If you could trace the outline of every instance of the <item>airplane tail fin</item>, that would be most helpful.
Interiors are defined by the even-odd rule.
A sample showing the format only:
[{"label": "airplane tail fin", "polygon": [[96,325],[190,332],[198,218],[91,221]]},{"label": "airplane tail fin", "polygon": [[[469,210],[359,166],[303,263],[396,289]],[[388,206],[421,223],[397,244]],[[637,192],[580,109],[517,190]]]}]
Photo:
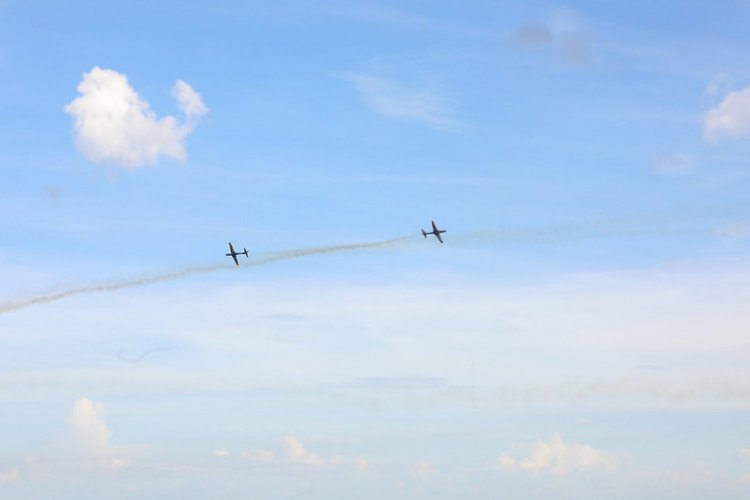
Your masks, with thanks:
[{"label": "airplane tail fin", "polygon": [[247,249],[243,247],[244,252],[243,252],[246,257],[248,257],[248,253]]},{"label": "airplane tail fin", "polygon": [[424,238],[426,238],[427,234],[423,229],[421,231],[423,235]]}]

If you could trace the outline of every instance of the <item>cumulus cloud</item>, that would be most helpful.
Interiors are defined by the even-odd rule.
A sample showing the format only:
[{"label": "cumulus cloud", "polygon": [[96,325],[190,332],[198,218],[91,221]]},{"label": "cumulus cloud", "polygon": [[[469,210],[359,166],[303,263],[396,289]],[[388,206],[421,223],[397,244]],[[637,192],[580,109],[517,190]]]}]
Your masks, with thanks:
[{"label": "cumulus cloud", "polygon": [[317,466],[323,465],[324,461],[322,458],[315,454],[306,450],[301,441],[295,437],[291,436],[287,436],[284,441],[286,445],[289,458],[291,462],[296,463]]},{"label": "cumulus cloud", "polygon": [[353,83],[367,105],[374,113],[393,118],[406,120],[419,121],[440,128],[446,129],[456,127],[456,122],[452,119],[445,99],[433,92],[408,88],[388,79],[367,75],[347,75],[345,78]]},{"label": "cumulus cloud", "polygon": [[559,475],[563,475],[580,470],[603,469],[611,469],[614,465],[614,457],[610,454],[595,449],[590,446],[576,443],[566,443],[556,434],[550,441],[538,440],[531,448],[529,454],[523,458],[515,458],[507,454],[501,455],[496,464],[500,469],[529,471],[536,474],[547,472]]},{"label": "cumulus cloud", "polygon": [[213,451],[214,456],[222,458],[224,457],[228,457],[230,454],[227,449],[217,449]]},{"label": "cumulus cloud", "polygon": [[110,446],[110,442],[112,433],[105,421],[103,419],[104,410],[102,405],[85,398],[81,398],[74,403],[73,411],[69,417],[68,422],[71,432],[78,442],[85,448],[94,452],[99,452],[107,450]]},{"label": "cumulus cloud", "polygon": [[71,477],[82,474],[95,475],[103,471],[117,471],[129,467],[133,457],[146,451],[147,447],[138,445],[117,446],[112,443],[112,432],[104,418],[104,408],[102,404],[84,397],[75,401],[72,410],[67,419],[67,429],[59,434],[37,452],[27,457],[23,473],[31,478],[59,476]]},{"label": "cumulus cloud", "polygon": [[199,94],[183,81],[178,79],[171,91],[185,117],[184,123],[172,116],[158,118],[147,102],[141,98],[129,83],[126,75],[110,69],[103,69],[97,66],[84,75],[77,88],[80,95],[64,107],[65,112],[73,117],[77,147],[87,158],[96,163],[107,163],[132,168],[155,164],[162,155],[183,162],[186,158],[185,139],[193,131],[199,117],[208,111]]},{"label": "cumulus cloud", "polygon": [[741,448],[739,451],[740,455],[745,458],[750,458],[750,448]]},{"label": "cumulus cloud", "polygon": [[73,409],[68,419],[69,433],[63,446],[70,451],[75,451],[91,459],[105,469],[114,470],[127,466],[128,462],[116,456],[117,451],[111,442],[112,432],[104,419],[104,409],[101,403],[94,402],[85,397],[74,402]]},{"label": "cumulus cloud", "polygon": [[721,139],[728,138],[733,139],[750,137],[750,86],[742,90],[731,92],[715,107],[709,110],[703,120],[703,137],[710,142],[717,142]]}]

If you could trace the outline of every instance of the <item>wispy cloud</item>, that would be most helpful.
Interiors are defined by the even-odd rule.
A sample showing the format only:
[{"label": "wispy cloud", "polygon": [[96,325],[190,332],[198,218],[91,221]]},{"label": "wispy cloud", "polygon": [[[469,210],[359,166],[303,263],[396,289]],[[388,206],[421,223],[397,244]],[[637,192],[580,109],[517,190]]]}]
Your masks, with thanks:
[{"label": "wispy cloud", "polygon": [[694,169],[694,162],[690,156],[685,154],[671,154],[658,156],[653,161],[653,168],[654,172],[661,174],[673,176],[680,176],[692,172]]},{"label": "wispy cloud", "polygon": [[[0,392],[4,400],[64,394],[72,399],[83,393],[105,395],[205,392],[209,393],[266,388],[273,391],[299,390],[309,394],[377,404],[416,401],[429,405],[449,402],[473,406],[558,408],[583,402],[591,408],[689,408],[735,410],[747,408],[750,382],[742,361],[748,352],[743,320],[750,292],[744,285],[750,275],[747,267],[723,269],[707,260],[693,265],[612,273],[590,273],[548,278],[550,282],[524,286],[490,286],[469,280],[452,280],[450,284],[412,282],[378,286],[331,282],[311,290],[294,280],[244,283],[206,293],[205,284],[188,282],[182,287],[123,294],[120,299],[93,296],[71,307],[50,307],[47,314],[18,314],[18,321],[33,321],[35,336],[27,335],[27,326],[5,329],[7,355],[44,345],[49,352],[62,351],[70,344],[87,342],[89,338],[110,338],[114,342],[91,354],[102,356],[102,364],[59,360],[57,356],[29,361],[22,357],[0,375]],[[132,317],[146,324],[171,318],[163,327],[182,348],[169,356],[155,356],[148,364],[123,364],[116,355],[120,337],[133,335]],[[258,318],[264,314],[288,310],[307,320],[283,324]],[[90,319],[80,328],[57,336],[57,325],[79,320],[83,310]],[[214,319],[208,325],[185,317],[182,310],[198,310]],[[194,362],[191,353],[221,360],[221,364]],[[106,337],[94,326],[99,316],[107,318]],[[642,363],[669,366],[670,370],[636,369]],[[248,364],[246,356],[267,353]]]},{"label": "wispy cloud", "polygon": [[522,458],[515,458],[508,454],[500,455],[496,465],[501,469],[526,471],[536,474],[548,472],[559,475],[564,475],[572,472],[599,469],[609,470],[615,466],[615,459],[613,455],[595,449],[591,446],[577,443],[566,443],[556,434],[549,441],[539,440],[531,447],[527,456]]},{"label": "wispy cloud", "polygon": [[459,124],[452,116],[451,111],[445,98],[432,91],[427,90],[410,88],[388,79],[365,74],[348,74],[343,77],[352,82],[369,108],[376,113],[391,118],[421,122],[442,129],[455,129]]},{"label": "wispy cloud", "polygon": [[177,80],[172,90],[172,95],[177,99],[180,110],[190,119],[196,119],[202,116],[208,112],[208,108],[204,103],[200,94],[193,89],[189,84],[181,80]]},{"label": "wispy cloud", "polygon": [[78,87],[79,96],[64,107],[65,112],[73,117],[76,140],[79,149],[87,158],[96,163],[104,163],[133,168],[154,164],[163,156],[182,161],[186,160],[185,140],[197,124],[197,119],[208,111],[199,94],[183,81],[178,79],[172,92],[187,120],[182,124],[173,116],[157,117],[150,107],[129,84],[127,76],[112,69],[103,69],[97,66],[84,75]]},{"label": "wispy cloud", "polygon": [[0,474],[0,485],[3,485],[7,484],[12,483],[18,480],[20,476],[20,473],[18,469],[14,469],[7,472]]},{"label": "wispy cloud", "polygon": [[526,47],[541,47],[552,43],[553,37],[549,27],[543,24],[533,23],[528,23],[518,27],[513,36],[514,41],[521,46]]},{"label": "wispy cloud", "polygon": [[706,85],[704,89],[704,93],[708,96],[712,97],[724,92],[723,91],[732,83],[732,79],[726,72],[721,72],[712,77]]},{"label": "wispy cloud", "polygon": [[278,454],[268,450],[249,450],[240,452],[240,458],[249,462],[273,464],[280,466],[297,466],[301,465],[315,467],[344,467],[355,468],[359,470],[366,470],[370,464],[365,457],[351,457],[336,455],[324,457],[309,450],[299,437],[289,435],[284,437],[283,441],[284,445],[283,452]]},{"label": "wispy cloud", "polygon": [[546,48],[553,51],[557,58],[568,64],[577,65],[588,61],[593,36],[591,31],[581,17],[576,13],[568,9],[558,9],[551,13],[547,21],[539,22],[532,22],[521,24],[512,35],[513,42],[520,47],[527,49],[540,48]]},{"label": "wispy cloud", "polygon": [[750,223],[746,222],[736,222],[721,226],[716,233],[719,237],[730,239],[740,239],[745,238],[750,235]]}]

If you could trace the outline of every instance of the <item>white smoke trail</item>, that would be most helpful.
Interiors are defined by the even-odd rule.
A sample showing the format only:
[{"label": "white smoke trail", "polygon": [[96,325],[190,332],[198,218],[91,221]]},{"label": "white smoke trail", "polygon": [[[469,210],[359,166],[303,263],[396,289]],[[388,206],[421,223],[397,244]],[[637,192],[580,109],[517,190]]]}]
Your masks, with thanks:
[{"label": "white smoke trail", "polygon": [[[19,300],[13,300],[0,303],[0,314],[15,311],[29,307],[58,301],[72,296],[105,292],[111,292],[123,289],[176,280],[199,274],[205,274],[228,270],[234,268],[233,264],[224,263],[211,265],[189,267],[170,272],[157,274],[141,278],[96,285],[78,287],[54,293],[46,294]],[[314,247],[270,253],[259,259],[250,261],[246,266],[258,266],[284,260],[316,255],[378,248],[392,246],[413,238],[412,235],[380,241],[330,246]]]},{"label": "white smoke trail", "polygon": [[[545,244],[592,239],[618,238],[632,236],[654,235],[658,236],[686,234],[692,233],[707,223],[727,214],[740,213],[748,209],[747,204],[735,204],[721,207],[705,207],[698,209],[681,209],[658,213],[626,217],[594,219],[589,221],[534,228],[512,228],[501,230],[478,231],[458,234],[450,233],[446,236],[453,243],[463,243],[486,239],[507,243],[526,244]],[[71,296],[105,292],[175,280],[198,274],[212,273],[233,268],[232,263],[227,263],[185,268],[142,278],[90,286],[85,286],[24,299],[0,303],[0,314],[46,303],[54,302]],[[386,240],[353,244],[316,247],[270,253],[242,264],[246,267],[259,266],[279,261],[315,255],[379,248],[399,244],[415,238],[415,236],[405,236]]]}]

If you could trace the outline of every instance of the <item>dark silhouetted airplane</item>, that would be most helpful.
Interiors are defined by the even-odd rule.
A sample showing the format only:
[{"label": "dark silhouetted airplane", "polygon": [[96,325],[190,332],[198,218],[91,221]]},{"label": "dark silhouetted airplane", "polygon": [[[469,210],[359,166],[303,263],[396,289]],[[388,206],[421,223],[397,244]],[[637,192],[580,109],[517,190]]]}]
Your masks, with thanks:
[{"label": "dark silhouetted airplane", "polygon": [[437,238],[440,243],[443,243],[443,238],[442,240],[441,234],[446,232],[447,231],[438,229],[434,221],[431,221],[433,231],[429,232],[422,230],[422,233],[425,238],[429,235],[433,235]]},{"label": "dark silhouetted airplane", "polygon": [[238,255],[244,255],[248,258],[248,253],[247,249],[243,247],[244,252],[235,252],[235,251],[231,242],[229,242],[229,248],[230,252],[224,255],[229,256],[231,256],[233,259],[236,265],[239,266],[239,262],[237,258]]}]

